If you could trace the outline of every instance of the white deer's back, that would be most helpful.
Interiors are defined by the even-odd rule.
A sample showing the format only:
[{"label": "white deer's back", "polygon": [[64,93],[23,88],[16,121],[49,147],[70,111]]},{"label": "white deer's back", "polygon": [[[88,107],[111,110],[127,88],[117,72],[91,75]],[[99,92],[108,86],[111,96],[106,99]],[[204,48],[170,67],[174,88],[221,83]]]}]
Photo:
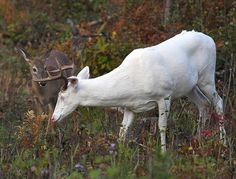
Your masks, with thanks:
[{"label": "white deer's back", "polygon": [[[173,97],[177,97],[181,96],[191,89],[197,82],[205,68],[210,65],[215,66],[215,46],[214,42],[210,37],[198,32],[184,32],[175,36],[172,38],[155,46],[135,50],[126,57],[124,61],[119,68],[121,69],[116,75],[124,73],[130,77],[128,83],[135,87],[144,86],[147,88],[147,91],[153,91],[150,93],[156,93],[161,94],[163,89],[165,94],[171,87],[172,93],[174,93]],[[214,73],[214,69],[211,70],[213,71],[209,71],[210,74]]]}]

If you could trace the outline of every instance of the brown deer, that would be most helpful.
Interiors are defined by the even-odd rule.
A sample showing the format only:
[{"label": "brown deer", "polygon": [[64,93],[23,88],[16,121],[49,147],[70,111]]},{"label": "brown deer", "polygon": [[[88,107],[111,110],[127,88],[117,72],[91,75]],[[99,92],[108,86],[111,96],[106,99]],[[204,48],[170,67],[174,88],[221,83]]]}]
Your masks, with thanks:
[{"label": "brown deer", "polygon": [[31,57],[26,51],[22,49],[18,49],[21,53],[25,60],[29,64],[32,81],[32,92],[36,105],[36,114],[40,114],[45,111],[45,107],[48,108],[48,115],[50,119],[53,111],[56,104],[59,91],[62,87],[67,85],[67,81],[66,78],[73,75],[74,69],[74,63],[69,60],[66,54],[56,50],[50,50],[40,57],[31,58]]}]

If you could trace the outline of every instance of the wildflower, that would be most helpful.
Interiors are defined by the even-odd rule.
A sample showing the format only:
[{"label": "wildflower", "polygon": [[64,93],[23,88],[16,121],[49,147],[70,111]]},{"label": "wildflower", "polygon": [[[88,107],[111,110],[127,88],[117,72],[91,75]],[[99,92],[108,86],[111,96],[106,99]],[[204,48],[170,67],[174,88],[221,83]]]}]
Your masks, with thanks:
[{"label": "wildflower", "polygon": [[41,171],[41,177],[43,178],[47,178],[49,175],[49,170],[47,168],[43,168]]},{"label": "wildflower", "polygon": [[84,172],[85,170],[85,168],[82,164],[78,163],[75,165],[75,169],[79,172]]},{"label": "wildflower", "polygon": [[192,145],[191,147],[190,145],[188,148],[189,151],[192,151],[193,149]]},{"label": "wildflower", "polygon": [[112,31],[111,38],[114,39],[116,38],[117,34],[117,32],[116,31]]},{"label": "wildflower", "polygon": [[115,143],[111,143],[109,149],[109,154],[111,155],[115,152],[116,148],[116,144]]},{"label": "wildflower", "polygon": [[0,170],[0,178],[4,178],[4,174],[2,170]]},{"label": "wildflower", "polygon": [[205,138],[209,138],[212,137],[213,134],[211,130],[205,130],[201,132],[201,136]]},{"label": "wildflower", "polygon": [[115,143],[111,143],[110,148],[112,150],[116,150],[116,144]]}]

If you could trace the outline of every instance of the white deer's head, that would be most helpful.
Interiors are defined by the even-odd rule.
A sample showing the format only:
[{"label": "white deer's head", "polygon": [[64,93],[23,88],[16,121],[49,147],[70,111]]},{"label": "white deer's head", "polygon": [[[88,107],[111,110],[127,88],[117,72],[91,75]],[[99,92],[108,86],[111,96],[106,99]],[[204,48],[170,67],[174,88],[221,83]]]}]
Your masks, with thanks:
[{"label": "white deer's head", "polygon": [[52,121],[54,122],[59,121],[63,119],[75,110],[78,105],[78,96],[80,88],[79,85],[80,81],[83,80],[88,79],[90,75],[89,71],[89,67],[86,66],[79,72],[77,76],[72,76],[68,78],[68,85],[66,89],[59,92],[57,103],[52,116]]}]

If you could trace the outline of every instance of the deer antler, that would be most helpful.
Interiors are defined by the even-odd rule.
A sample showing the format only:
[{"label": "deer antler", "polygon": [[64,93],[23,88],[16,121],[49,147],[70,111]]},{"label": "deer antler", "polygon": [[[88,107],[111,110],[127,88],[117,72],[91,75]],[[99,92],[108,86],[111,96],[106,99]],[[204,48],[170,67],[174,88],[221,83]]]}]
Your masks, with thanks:
[{"label": "deer antler", "polygon": [[[50,71],[47,70],[48,77],[39,79],[37,78],[33,78],[33,81],[38,82],[43,82],[50,81],[58,79],[63,79],[65,82],[64,89],[67,86],[68,82],[67,78],[63,76],[63,73],[61,73],[65,70],[69,69],[73,69],[74,67],[74,63],[73,63],[69,65],[65,65],[61,66],[61,65],[58,61],[56,57],[56,62],[58,66],[59,69]],[[60,73],[56,75],[51,75],[51,73]]]}]

